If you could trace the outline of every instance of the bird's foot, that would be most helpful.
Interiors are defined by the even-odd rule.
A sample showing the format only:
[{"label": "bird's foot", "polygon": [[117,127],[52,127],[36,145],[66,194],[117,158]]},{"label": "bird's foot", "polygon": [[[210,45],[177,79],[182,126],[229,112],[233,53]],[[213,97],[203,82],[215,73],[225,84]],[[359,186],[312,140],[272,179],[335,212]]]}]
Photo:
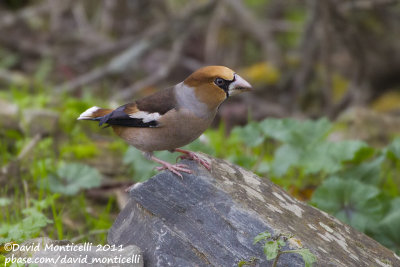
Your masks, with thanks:
[{"label": "bird's foot", "polygon": [[192,173],[192,172],[187,165],[183,164],[171,164],[167,162],[160,163],[164,166],[156,167],[156,169],[157,171],[168,170],[183,179],[183,177],[181,173],[180,172]]},{"label": "bird's foot", "polygon": [[183,177],[181,173],[180,172],[192,173],[192,172],[187,165],[183,164],[174,164],[174,165],[168,162],[162,160],[155,157],[150,153],[145,153],[145,156],[149,159],[162,165],[162,166],[154,168],[158,171],[164,170],[168,170],[172,172],[174,174],[183,179]]},{"label": "bird's foot", "polygon": [[186,159],[193,160],[198,163],[202,165],[208,170],[210,171],[211,169],[211,164],[207,161],[198,156],[196,153],[190,151],[179,149],[175,149],[176,153],[177,152],[183,153],[183,155],[181,155],[177,158],[180,159]]}]

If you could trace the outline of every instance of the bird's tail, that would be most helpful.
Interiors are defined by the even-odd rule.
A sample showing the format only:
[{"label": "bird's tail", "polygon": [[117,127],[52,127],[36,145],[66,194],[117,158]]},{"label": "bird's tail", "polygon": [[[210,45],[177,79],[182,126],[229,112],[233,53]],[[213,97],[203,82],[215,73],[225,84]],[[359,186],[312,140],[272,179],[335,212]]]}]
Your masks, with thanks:
[{"label": "bird's tail", "polygon": [[106,115],[112,112],[114,110],[110,109],[105,109],[95,106],[88,109],[81,114],[80,115],[77,120],[92,120],[99,121]]}]

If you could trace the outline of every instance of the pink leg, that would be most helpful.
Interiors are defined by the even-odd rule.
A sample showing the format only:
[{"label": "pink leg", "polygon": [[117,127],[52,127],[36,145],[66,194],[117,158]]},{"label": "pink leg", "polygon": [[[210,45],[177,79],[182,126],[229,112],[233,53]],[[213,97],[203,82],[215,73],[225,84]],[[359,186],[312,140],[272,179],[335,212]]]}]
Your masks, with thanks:
[{"label": "pink leg", "polygon": [[190,151],[177,148],[178,149],[174,149],[174,151],[179,152],[185,154],[178,157],[179,158],[184,159],[188,159],[193,160],[202,165],[207,169],[210,171],[211,169],[211,165],[206,160],[202,159],[195,153]]},{"label": "pink leg", "polygon": [[163,166],[161,167],[157,167],[155,168],[159,171],[167,169],[169,170],[176,175],[183,179],[183,177],[181,173],[180,172],[192,173],[192,172],[189,168],[188,170],[188,166],[184,164],[176,164],[174,165],[167,162],[159,159],[152,155],[148,158],[151,160],[161,164]]}]

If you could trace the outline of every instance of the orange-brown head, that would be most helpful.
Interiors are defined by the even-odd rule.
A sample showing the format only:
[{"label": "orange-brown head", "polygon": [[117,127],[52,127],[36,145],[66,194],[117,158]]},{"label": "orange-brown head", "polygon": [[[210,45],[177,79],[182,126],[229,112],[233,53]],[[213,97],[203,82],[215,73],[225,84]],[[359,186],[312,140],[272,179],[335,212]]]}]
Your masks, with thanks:
[{"label": "orange-brown head", "polygon": [[232,70],[223,66],[207,66],[198,70],[185,79],[184,84],[189,87],[195,89],[195,94],[197,99],[206,104],[211,108],[216,108],[228,97],[242,92],[251,90],[252,89],[251,85]]}]

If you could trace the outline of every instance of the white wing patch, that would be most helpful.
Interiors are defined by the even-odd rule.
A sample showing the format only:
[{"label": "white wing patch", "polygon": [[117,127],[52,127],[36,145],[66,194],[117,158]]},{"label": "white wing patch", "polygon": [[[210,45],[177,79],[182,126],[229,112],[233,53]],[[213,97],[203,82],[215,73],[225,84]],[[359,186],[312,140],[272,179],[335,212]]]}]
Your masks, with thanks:
[{"label": "white wing patch", "polygon": [[91,119],[93,115],[93,113],[100,109],[100,107],[94,106],[93,106],[82,113],[77,120],[80,120]]},{"label": "white wing patch", "polygon": [[161,117],[162,116],[158,113],[150,113],[143,111],[139,111],[132,114],[130,114],[129,117],[138,119],[142,119],[144,123],[147,123],[151,121],[155,121]]}]

